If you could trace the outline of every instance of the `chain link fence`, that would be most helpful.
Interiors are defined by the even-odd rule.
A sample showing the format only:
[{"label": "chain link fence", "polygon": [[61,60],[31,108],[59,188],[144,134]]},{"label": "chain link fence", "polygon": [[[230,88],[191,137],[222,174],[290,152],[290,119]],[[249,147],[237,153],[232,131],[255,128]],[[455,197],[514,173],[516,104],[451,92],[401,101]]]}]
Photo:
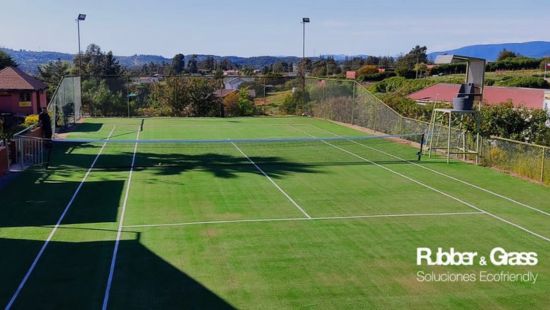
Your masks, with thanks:
[{"label": "chain link fence", "polygon": [[56,132],[57,128],[65,129],[71,125],[76,123],[81,117],[82,100],[81,96],[82,92],[81,87],[81,78],[76,76],[67,76],[62,79],[54,93],[48,105],[48,110],[52,117],[52,132]]},{"label": "chain link fence", "polygon": [[[306,88],[310,96],[309,109],[314,116],[359,126],[384,134],[400,135],[428,133],[429,123],[403,116],[368,91],[363,85],[351,80],[338,80],[307,78],[306,83]],[[453,121],[450,133],[450,139],[452,147],[463,152],[471,152],[476,149],[475,138]],[[448,121],[443,117],[436,124],[433,132],[435,136],[431,146],[435,149],[447,148],[447,142],[449,138]],[[454,154],[453,157],[458,158],[471,159],[471,154],[466,156]]]},{"label": "chain link fence", "polygon": [[[403,134],[428,133],[429,123],[403,116],[368,91],[366,87],[354,81],[306,78],[306,89],[310,96],[309,109],[313,116],[363,127],[383,134]],[[449,132],[448,118],[442,117],[436,120],[431,147],[435,149],[446,149],[449,138],[452,148],[457,154],[452,154],[452,158],[467,161],[475,161],[476,155],[467,153],[474,152],[478,149],[479,142],[480,163],[485,166],[493,167],[537,181],[550,184],[550,147],[539,146],[512,140],[494,137],[476,142],[476,134],[465,130],[463,124],[464,120],[454,119]]]},{"label": "chain link fence", "polygon": [[482,165],[494,167],[524,177],[541,182],[546,184],[550,184],[550,147],[541,146],[497,137],[493,137],[483,140],[482,147]]}]

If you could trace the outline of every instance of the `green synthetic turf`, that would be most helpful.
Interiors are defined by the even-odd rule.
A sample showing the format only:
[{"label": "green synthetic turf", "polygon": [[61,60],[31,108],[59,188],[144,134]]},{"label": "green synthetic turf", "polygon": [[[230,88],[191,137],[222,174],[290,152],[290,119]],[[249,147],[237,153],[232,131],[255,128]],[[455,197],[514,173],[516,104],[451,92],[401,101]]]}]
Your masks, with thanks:
[{"label": "green synthetic turf", "polygon": [[[447,164],[436,158],[413,164],[417,149],[393,140],[371,140],[294,143],[237,143],[238,147],[313,219],[309,219],[232,144],[178,145],[169,143],[138,146],[109,304],[111,308],[487,308],[546,308],[550,303],[550,251],[549,242],[509,224],[516,224],[544,237],[550,236],[550,189],[521,180],[490,169],[458,162]],[[100,308],[102,303],[128,181],[134,147],[132,143],[108,143],[15,303],[16,308]],[[26,171],[0,191],[0,305],[7,304],[101,147],[101,143],[56,145],[49,170],[38,167]],[[364,133],[323,120],[296,117],[219,119],[199,118],[146,118],[140,133],[141,119],[88,119],[67,136],[71,138],[102,139],[126,140],[139,139],[232,139],[360,136]],[[493,247],[502,247],[510,251],[536,251],[539,259],[537,267],[490,266],[416,267],[416,247],[441,247],[487,254]],[[415,279],[418,270],[438,272],[475,273],[480,271],[521,273],[529,271],[540,274],[536,283],[420,283]],[[522,205],[463,183],[474,184],[517,201]],[[358,216],[382,216],[402,214],[418,216],[395,217],[343,218]],[[477,212],[472,205],[500,218]],[[440,175],[436,171],[457,178],[462,182]]]}]

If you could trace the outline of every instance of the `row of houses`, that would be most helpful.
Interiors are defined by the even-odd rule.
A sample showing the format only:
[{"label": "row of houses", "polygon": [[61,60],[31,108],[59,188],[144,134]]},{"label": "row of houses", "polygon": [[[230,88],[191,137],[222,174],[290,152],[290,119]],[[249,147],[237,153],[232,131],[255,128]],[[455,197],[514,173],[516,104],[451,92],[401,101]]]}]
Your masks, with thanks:
[{"label": "row of houses", "polygon": [[[39,113],[40,109],[47,106],[46,90],[48,86],[39,80],[14,67],[6,67],[0,71],[0,114],[9,114],[20,117]],[[484,89],[483,103],[489,105],[496,105],[511,101],[516,107],[524,107],[532,109],[543,109],[550,112],[550,90],[544,89],[487,86]],[[451,102],[459,91],[460,84],[439,83],[411,94],[407,97],[421,104],[437,102]],[[218,96],[222,97],[238,89],[241,84],[254,81],[254,78],[238,77],[224,77],[225,90],[219,90]],[[136,82],[147,82],[154,83],[159,82],[160,77],[151,77],[146,81],[142,80]],[[251,96],[256,97],[252,92]]]}]

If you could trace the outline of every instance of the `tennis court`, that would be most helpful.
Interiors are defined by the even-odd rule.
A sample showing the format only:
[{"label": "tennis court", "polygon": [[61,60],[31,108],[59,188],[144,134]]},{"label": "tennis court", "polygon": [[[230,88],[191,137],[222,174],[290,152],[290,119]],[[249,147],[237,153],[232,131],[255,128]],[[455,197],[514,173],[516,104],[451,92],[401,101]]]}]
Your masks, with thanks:
[{"label": "tennis court", "polygon": [[[0,303],[14,308],[161,308],[323,308],[450,307],[543,308],[550,304],[550,202],[549,188],[485,168],[459,162],[448,164],[437,158],[417,160],[419,135],[377,137],[327,121],[300,117],[259,117],[224,119],[201,118],[87,119],[53,146],[49,170],[38,166],[26,171],[0,191],[2,199],[0,210]],[[417,247],[443,247],[488,254],[496,246],[512,251],[537,251],[539,262],[536,266],[416,266]],[[418,282],[415,276],[420,269],[429,272],[481,272],[539,273],[536,283],[514,282]]]}]

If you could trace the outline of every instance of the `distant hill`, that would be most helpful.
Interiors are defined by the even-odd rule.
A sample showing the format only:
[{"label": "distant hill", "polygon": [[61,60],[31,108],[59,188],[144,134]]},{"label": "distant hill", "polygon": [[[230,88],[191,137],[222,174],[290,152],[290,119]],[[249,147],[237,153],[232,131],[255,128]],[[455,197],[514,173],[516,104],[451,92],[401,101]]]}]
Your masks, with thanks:
[{"label": "distant hill", "polygon": [[437,55],[444,54],[455,54],[474,57],[483,58],[489,61],[494,61],[497,59],[499,52],[505,49],[515,52],[528,57],[540,58],[550,56],[550,42],[542,41],[531,41],[533,42],[515,43],[489,44],[467,46],[452,50],[436,52],[431,53],[428,55],[430,60],[434,60]]},{"label": "distant hill", "polygon": [[[47,51],[39,51],[17,50],[5,48],[0,48],[3,51],[9,54],[18,64],[20,69],[26,72],[33,74],[37,73],[37,67],[40,65],[45,64],[51,61],[55,61],[59,59],[62,61],[72,62],[75,54]],[[134,55],[132,56],[116,56],[122,66],[129,67],[140,66],[147,63],[157,63],[168,62],[171,60],[161,56],[153,55]]]},{"label": "distant hill", "polygon": [[145,64],[153,63],[160,64],[164,62],[168,63],[172,60],[162,56],[156,55],[134,55],[132,56],[115,56],[121,65],[125,67],[139,67]]},{"label": "distant hill", "polygon": [[59,59],[62,61],[72,61],[73,55],[65,53],[56,52],[48,51],[40,51],[40,52],[24,50],[16,50],[4,48],[0,48],[0,49],[10,55],[16,62],[19,66],[19,68],[28,73],[36,73],[38,65],[42,64]]},{"label": "distant hill", "polygon": [[[540,41],[532,41],[534,42],[473,45],[446,51],[434,52],[429,54],[429,59],[433,60],[437,55],[444,54],[457,54],[468,56],[484,58],[490,61],[496,60],[500,51],[506,49],[520,54],[524,56],[540,58],[541,57],[550,56],[550,42]],[[0,49],[12,56],[22,70],[35,75],[38,66],[58,59],[69,62],[73,60],[74,54],[49,51],[39,51],[17,50],[5,48]],[[237,65],[250,67],[258,69],[268,66],[280,61],[291,63],[296,63],[300,61],[300,57],[290,56],[262,56],[248,57],[207,55],[197,54],[198,61],[204,60],[207,56],[212,56],[218,61],[225,58]],[[164,62],[169,63],[172,59],[157,55],[135,55],[131,56],[115,56],[124,67],[138,67],[148,63],[153,63],[160,64]],[[347,57],[368,57],[365,55],[356,55],[335,54],[331,55],[323,55],[322,57],[332,56],[338,61],[342,61]],[[185,55],[186,61],[189,61],[191,55]],[[318,57],[309,58],[315,61]]]},{"label": "distant hill", "polygon": [[361,58],[366,58],[369,56],[364,54],[355,55],[337,54],[325,54],[327,55],[321,55],[320,57],[325,58],[332,57],[334,60],[339,61],[343,61],[347,59],[345,58],[351,59],[356,57]]},{"label": "distant hill", "polygon": [[[72,62],[74,54],[47,51],[39,51],[17,50],[5,48],[0,48],[7,53],[19,64],[19,68],[28,73],[36,74],[38,66],[49,62],[58,60]],[[237,65],[242,66],[246,66],[259,69],[273,64],[280,61],[291,63],[295,63],[299,61],[300,57],[290,56],[264,56],[248,57],[228,56],[205,55],[197,55],[197,60],[201,61],[211,56],[217,61],[225,58]],[[142,66],[144,64],[153,63],[160,64],[164,62],[169,63],[172,59],[157,55],[135,55],[131,56],[115,56],[122,66],[129,68]],[[185,55],[186,61],[190,59],[191,55]]]}]

